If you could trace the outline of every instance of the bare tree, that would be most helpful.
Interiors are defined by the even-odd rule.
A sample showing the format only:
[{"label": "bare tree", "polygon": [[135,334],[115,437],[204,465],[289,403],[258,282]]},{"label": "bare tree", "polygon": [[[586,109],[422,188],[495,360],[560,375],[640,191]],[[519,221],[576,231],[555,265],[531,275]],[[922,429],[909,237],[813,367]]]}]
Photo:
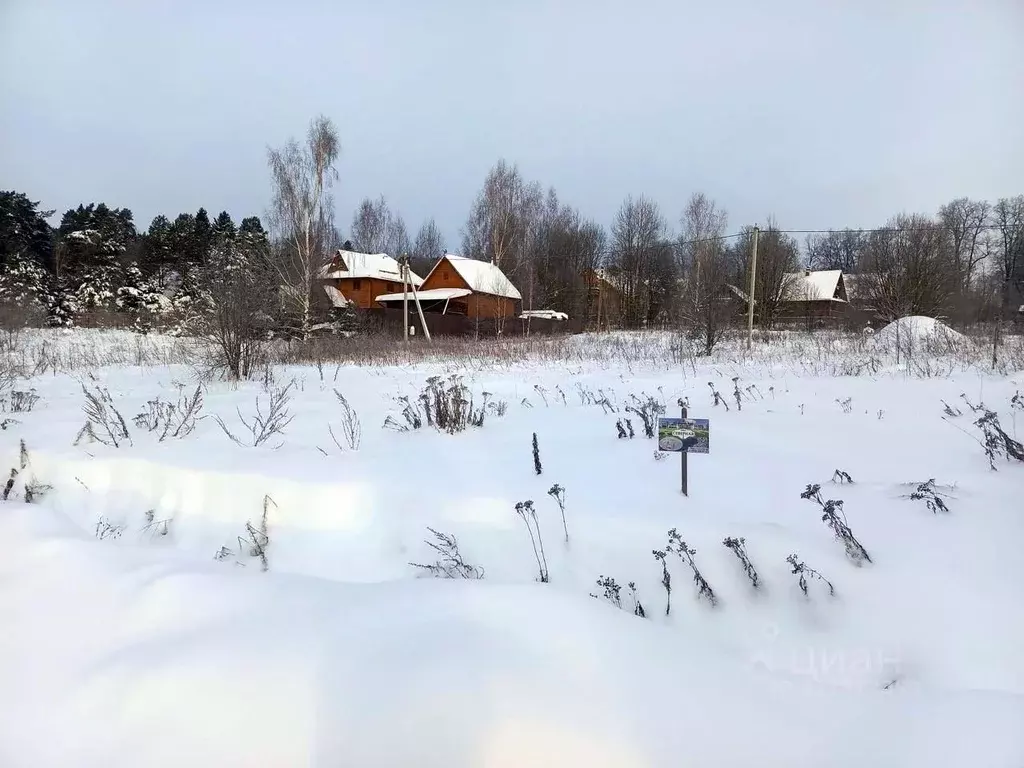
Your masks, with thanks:
[{"label": "bare tree", "polygon": [[542,195],[539,185],[525,183],[517,167],[500,160],[489,172],[472,208],[463,232],[463,255],[495,263],[507,276],[527,277],[519,274],[525,265],[529,244],[531,218],[535,215]]},{"label": "bare tree", "polygon": [[[780,231],[772,219],[759,233],[754,297],[755,305],[755,318],[761,327],[772,328],[781,315],[785,301],[789,295],[790,281],[800,267],[798,244],[792,237]],[[745,227],[729,249],[727,256],[734,279],[744,292],[749,291],[749,271],[753,232],[752,227]]]},{"label": "bare tree", "polygon": [[1003,282],[1003,300],[1004,308],[1008,306],[1012,286],[1019,292],[1024,291],[1024,195],[1000,199],[994,207],[993,217],[997,230],[997,247],[999,272]]},{"label": "bare tree", "polygon": [[412,246],[404,220],[398,212],[392,210],[383,194],[377,199],[364,198],[353,217],[350,239],[354,250],[365,253],[385,253],[395,257],[409,252]]},{"label": "bare tree", "polygon": [[900,215],[890,220],[884,229],[871,233],[865,253],[865,271],[871,274],[871,279],[865,283],[868,301],[879,316],[889,321],[910,315],[939,316],[946,311],[957,281],[943,227],[923,215]]},{"label": "bare tree", "polygon": [[808,268],[814,270],[841,270],[845,273],[857,273],[866,242],[865,233],[850,229],[839,230],[812,234],[807,237],[806,246]]},{"label": "bare tree", "polygon": [[986,257],[985,238],[986,229],[993,207],[986,201],[973,201],[967,198],[959,198],[939,208],[939,219],[945,228],[951,252],[952,263],[956,276],[956,289],[958,293],[965,293],[970,289],[978,266]]},{"label": "bare tree", "polygon": [[350,231],[350,240],[355,251],[366,253],[385,253],[391,225],[391,213],[387,202],[383,195],[374,200],[367,198],[363,199],[353,218]]},{"label": "bare tree", "polygon": [[429,270],[446,252],[444,238],[432,217],[420,227],[411,250],[411,260],[413,269],[425,275]]},{"label": "bare tree", "polygon": [[276,232],[288,245],[283,263],[275,263],[285,288],[291,311],[298,318],[298,329],[304,339],[308,336],[312,321],[313,294],[321,267],[327,261],[330,242],[333,238],[333,199],[329,191],[338,176],[335,165],[341,148],[337,131],[331,120],[322,115],[311,121],[304,146],[292,139],[280,150],[268,149],[268,158],[274,183],[271,223]]},{"label": "bare tree", "polygon": [[276,287],[273,260],[269,257],[267,240],[262,233],[243,233],[235,238],[219,242],[213,246],[203,280],[208,320],[208,334],[213,346],[213,367],[226,370],[232,379],[247,379],[252,377],[266,360],[265,350],[267,334],[274,320],[267,313]]},{"label": "bare tree", "polygon": [[690,199],[680,218],[681,232],[678,253],[680,272],[685,275],[681,314],[693,337],[702,340],[705,355],[710,355],[725,329],[728,319],[730,303],[724,300],[729,274],[723,239],[728,218],[725,211],[718,208],[714,202],[702,193],[695,193]]},{"label": "bare tree", "polygon": [[620,208],[611,230],[612,238],[612,252],[611,265],[615,270],[620,284],[623,320],[628,327],[641,327],[649,321],[651,314],[655,274],[664,269],[664,245],[665,223],[656,202],[644,197],[634,198],[629,195]]}]

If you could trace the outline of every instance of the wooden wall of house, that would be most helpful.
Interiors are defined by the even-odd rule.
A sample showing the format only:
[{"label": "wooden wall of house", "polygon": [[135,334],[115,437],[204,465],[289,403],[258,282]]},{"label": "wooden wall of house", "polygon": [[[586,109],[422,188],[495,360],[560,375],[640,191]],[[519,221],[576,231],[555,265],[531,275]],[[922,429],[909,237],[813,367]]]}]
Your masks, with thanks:
[{"label": "wooden wall of house", "polygon": [[351,278],[344,278],[331,281],[348,301],[352,301],[359,309],[382,308],[381,304],[375,301],[375,297],[386,294],[402,292],[402,283],[372,278],[355,279]]},{"label": "wooden wall of house", "polygon": [[[458,302],[465,303],[467,316],[473,319],[506,318],[518,316],[520,302],[503,297],[474,292],[469,296],[457,300],[453,299],[452,303]],[[456,289],[471,289],[447,259],[443,259],[428,276],[420,290],[429,290],[445,288]]]}]

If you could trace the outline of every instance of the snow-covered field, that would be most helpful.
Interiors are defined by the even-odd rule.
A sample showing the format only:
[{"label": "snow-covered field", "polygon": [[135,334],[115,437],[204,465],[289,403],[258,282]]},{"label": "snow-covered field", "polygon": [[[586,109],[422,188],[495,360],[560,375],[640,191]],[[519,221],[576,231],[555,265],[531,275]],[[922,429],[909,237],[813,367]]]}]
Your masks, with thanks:
[{"label": "snow-covered field", "polygon": [[[28,377],[12,386],[39,396],[31,411],[0,413],[3,468],[20,468],[0,509],[0,766],[56,766],[1014,766],[1024,765],[1024,599],[1024,465],[1000,459],[992,472],[966,399],[996,411],[1006,433],[1024,439],[1024,411],[1010,404],[1024,383],[1019,364],[991,374],[978,355],[896,357],[870,340],[782,334],[748,354],[732,343],[705,361],[672,336],[574,337],[460,357],[455,351],[379,365],[276,366],[271,380],[238,384],[197,380],[183,341],[97,332],[63,332],[20,339],[16,356]],[[429,377],[459,374],[478,406],[489,392],[485,424],[457,434],[383,428],[388,417],[405,425],[399,396],[415,401]],[[631,395],[711,419],[710,454],[689,456],[689,497],[680,494],[680,457],[656,455]],[[193,432],[177,439],[132,423],[154,398],[176,402],[199,387],[204,402]],[[86,421],[84,387],[107,389],[130,434],[115,447],[77,436]],[[409,564],[435,562],[428,527],[456,537],[462,555],[484,579],[439,579]],[[232,441],[215,416],[244,444],[247,422],[288,384],[290,424],[257,448]],[[843,499],[843,518],[872,561],[856,565],[802,490],[820,482],[822,499]],[[689,565],[670,551],[671,613],[654,550],[664,550],[674,527],[717,600],[700,597]],[[541,584],[530,533],[515,505],[532,499],[550,580]],[[934,512],[909,495],[931,478],[949,511]],[[337,389],[362,424],[357,451],[348,446]],[[834,585],[809,577],[805,597],[786,558],[793,553]],[[755,589],[725,538],[742,538],[760,585]],[[621,610],[604,597],[599,576],[621,585]],[[618,439],[616,421],[629,418],[637,437]],[[566,538],[559,506],[549,489],[564,486]],[[633,615],[632,581],[647,616]],[[542,474],[537,475],[531,448],[536,432]]]}]

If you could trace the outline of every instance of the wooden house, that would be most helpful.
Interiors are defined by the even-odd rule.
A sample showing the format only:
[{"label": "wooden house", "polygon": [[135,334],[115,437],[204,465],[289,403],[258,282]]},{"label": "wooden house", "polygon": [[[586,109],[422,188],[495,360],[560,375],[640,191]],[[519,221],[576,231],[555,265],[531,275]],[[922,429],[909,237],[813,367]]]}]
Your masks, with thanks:
[{"label": "wooden house", "polygon": [[[396,260],[386,254],[367,254],[339,249],[329,262],[321,269],[320,276],[324,292],[334,307],[353,306],[360,309],[379,308],[385,306],[376,300],[377,296],[403,290],[400,266]],[[423,284],[423,280],[410,270],[409,279],[412,285],[417,288]]]},{"label": "wooden house", "polygon": [[[474,320],[503,320],[519,316],[522,295],[500,269],[492,263],[446,253],[438,262],[416,290],[417,296],[424,311],[436,313],[464,316]],[[374,298],[382,307],[400,307],[404,297],[399,284],[398,290],[378,295]]]},{"label": "wooden house", "polygon": [[842,270],[828,270],[816,271],[806,270],[802,272],[787,274],[783,280],[781,298],[780,314],[783,319],[825,320],[840,318],[847,314],[848,300]]}]

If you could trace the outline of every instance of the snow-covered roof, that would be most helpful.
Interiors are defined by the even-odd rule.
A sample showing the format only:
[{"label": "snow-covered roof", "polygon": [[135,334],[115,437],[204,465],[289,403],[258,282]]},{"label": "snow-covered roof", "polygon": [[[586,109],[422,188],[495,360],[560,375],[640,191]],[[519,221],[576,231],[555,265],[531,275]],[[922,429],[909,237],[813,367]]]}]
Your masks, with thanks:
[{"label": "snow-covered roof", "polygon": [[346,307],[349,302],[335,286],[327,284],[322,286],[324,291],[333,307],[340,308]]},{"label": "snow-covered roof", "polygon": [[[421,301],[439,301],[468,296],[473,292],[467,289],[447,288],[435,289],[416,291],[416,297]],[[400,301],[407,297],[411,301],[413,297],[412,291],[407,294],[399,292],[377,296],[375,300],[379,302]]]},{"label": "snow-covered roof", "polygon": [[431,275],[446,258],[463,280],[474,292],[498,296],[515,300],[522,300],[521,294],[500,269],[495,265],[489,262],[472,259],[452,254],[446,254],[431,271]]},{"label": "snow-covered roof", "polygon": [[569,319],[566,313],[554,310],[526,310],[521,313],[519,319],[542,319],[564,321]]},{"label": "snow-covered roof", "polygon": [[839,284],[843,274],[841,270],[823,270],[821,271],[806,271],[787,274],[784,279],[782,293],[783,301],[821,301],[825,300],[846,301],[836,296]]},{"label": "snow-covered roof", "polygon": [[[400,265],[395,259],[385,253],[369,254],[343,250],[338,250],[332,259],[321,268],[320,275],[321,279],[377,279],[401,283]],[[409,274],[411,283],[417,287],[424,281],[410,269]]]}]

